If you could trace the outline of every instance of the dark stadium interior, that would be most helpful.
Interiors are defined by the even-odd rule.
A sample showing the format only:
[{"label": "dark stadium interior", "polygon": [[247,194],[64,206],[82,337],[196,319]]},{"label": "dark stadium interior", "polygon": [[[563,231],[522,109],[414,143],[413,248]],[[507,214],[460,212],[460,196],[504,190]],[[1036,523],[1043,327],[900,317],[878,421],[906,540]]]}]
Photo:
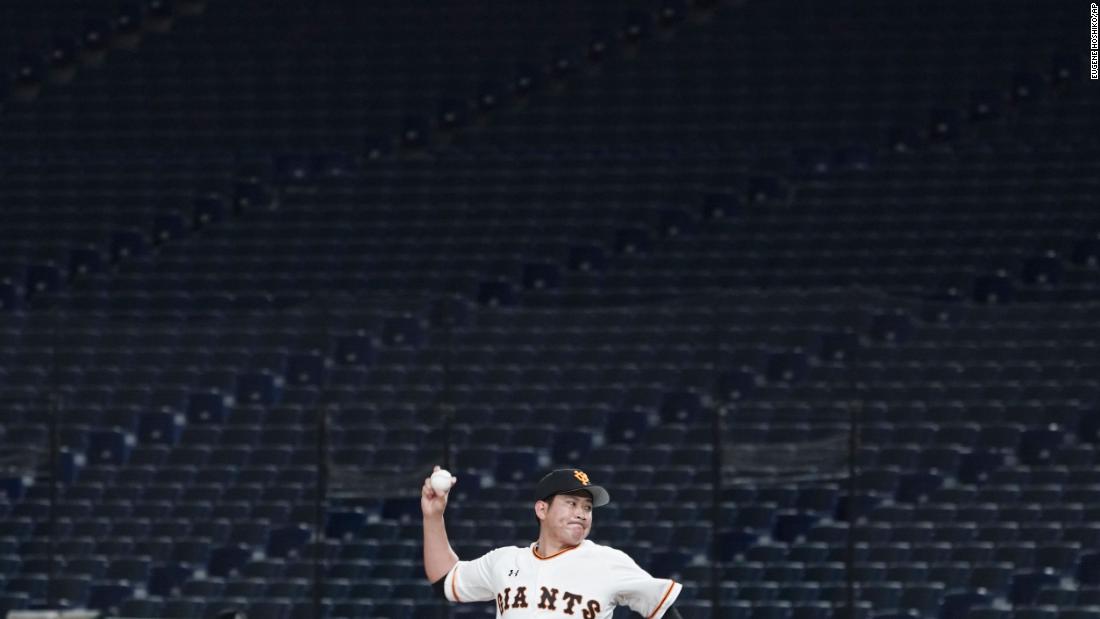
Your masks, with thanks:
[{"label": "dark stadium interior", "polygon": [[445,516],[455,552],[469,560],[501,544],[533,542],[532,486],[547,469],[576,465],[611,492],[612,504],[597,509],[591,539],[623,549],[650,573],[685,584],[676,607],[686,619],[1083,619],[1100,617],[1100,95],[1089,75],[1088,2],[1023,0],[655,0],[490,2],[486,0],[3,0],[0,10],[0,497],[0,611],[88,607],[111,617],[206,618],[237,608],[253,619],[493,617],[494,604],[447,605],[423,577],[419,486],[438,463],[459,477]]}]

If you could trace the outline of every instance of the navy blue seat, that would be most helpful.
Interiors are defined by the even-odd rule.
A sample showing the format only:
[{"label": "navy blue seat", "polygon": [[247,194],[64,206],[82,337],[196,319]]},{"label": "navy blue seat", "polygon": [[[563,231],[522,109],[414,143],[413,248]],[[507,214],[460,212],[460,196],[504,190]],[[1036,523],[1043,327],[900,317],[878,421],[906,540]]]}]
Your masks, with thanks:
[{"label": "navy blue seat", "polygon": [[263,559],[261,560],[252,560],[248,562],[240,568],[240,578],[252,580],[270,581],[282,576],[285,570],[285,563],[280,559]]},{"label": "navy blue seat", "polygon": [[313,619],[319,617],[323,619],[328,617],[332,611],[332,603],[328,601],[322,601],[320,607],[320,612],[318,615],[318,610],[312,600],[307,602],[297,602],[293,604],[289,615],[290,619]]},{"label": "navy blue seat", "polygon": [[608,419],[607,433],[609,440],[616,442],[635,442],[649,430],[649,422],[644,414],[633,411],[617,411],[611,413]]},{"label": "navy blue seat", "polygon": [[1080,583],[1088,585],[1100,585],[1100,553],[1096,552],[1085,552],[1080,555],[1080,559],[1076,571],[1076,577]]},{"label": "navy blue seat", "polygon": [[267,544],[267,554],[274,557],[285,557],[303,545],[309,540],[311,533],[309,527],[302,525],[289,525],[272,530]]},{"label": "navy blue seat", "polygon": [[28,296],[47,294],[58,291],[62,286],[63,273],[57,265],[50,263],[44,263],[40,264],[31,264],[26,267],[26,288]]},{"label": "navy blue seat", "polygon": [[692,423],[698,421],[703,414],[702,400],[699,395],[691,391],[677,391],[675,392],[668,392],[663,395],[660,407],[660,413],[663,421],[670,423]]},{"label": "navy blue seat", "polygon": [[263,601],[254,601],[248,604],[247,609],[247,614],[261,617],[270,617],[273,619],[285,619],[289,616],[292,604],[289,600],[267,600]]},{"label": "navy blue seat", "polygon": [[778,513],[775,524],[774,535],[777,540],[785,542],[792,542],[804,537],[809,530],[819,521],[820,517],[816,514],[785,510]]},{"label": "navy blue seat", "polygon": [[824,603],[808,603],[800,602],[792,605],[791,612],[791,619],[827,619],[832,616],[832,606]]},{"label": "navy blue seat", "polygon": [[331,612],[331,616],[336,617],[365,617],[370,616],[375,609],[375,603],[366,601],[341,601],[334,603]]},{"label": "navy blue seat", "polygon": [[757,388],[762,378],[749,369],[743,368],[722,375],[717,379],[715,389],[718,396],[725,399],[736,400],[747,397]]},{"label": "navy blue seat", "polygon": [[966,619],[971,609],[987,606],[992,602],[991,596],[981,592],[957,591],[949,591],[943,595],[939,611],[939,619]]},{"label": "navy blue seat", "polygon": [[411,619],[414,611],[416,607],[416,603],[410,600],[396,601],[383,602],[375,605],[374,610],[380,616],[389,617],[393,619]]},{"label": "navy blue seat", "polygon": [[369,365],[374,357],[373,340],[367,335],[341,335],[336,338],[334,345],[334,357],[339,363],[347,365]]},{"label": "navy blue seat", "polygon": [[1012,575],[1009,595],[1009,599],[1015,604],[1025,605],[1033,603],[1041,587],[1057,584],[1059,578],[1053,570],[1046,569],[1041,571],[1027,572],[1019,572]]},{"label": "navy blue seat", "polygon": [[943,484],[944,480],[942,475],[932,471],[903,474],[898,480],[897,500],[905,502],[914,502],[926,499],[928,495]]},{"label": "navy blue seat", "polygon": [[[105,558],[92,556],[83,556],[75,554],[71,554],[64,567],[64,573],[68,575],[86,577],[91,581],[101,578],[106,570],[107,566],[107,561]],[[91,539],[82,544],[82,550],[90,552],[94,549],[94,543]]]},{"label": "navy blue seat", "polygon": [[765,369],[765,375],[769,381],[774,381],[790,383],[800,380],[808,370],[808,361],[806,355],[798,352],[778,352],[770,354]]},{"label": "navy blue seat", "polygon": [[176,422],[175,415],[170,412],[145,412],[138,418],[137,437],[141,443],[162,443],[172,445],[178,441],[181,429]]},{"label": "navy blue seat", "polygon": [[88,607],[99,610],[117,612],[123,601],[129,598],[133,595],[133,587],[125,584],[96,583],[91,586],[88,598]]},{"label": "navy blue seat", "polygon": [[1056,449],[1063,443],[1066,437],[1065,432],[1058,427],[1026,430],[1021,436],[1021,442],[1019,452],[1022,463],[1033,465],[1039,465],[1048,463]]},{"label": "navy blue seat", "polygon": [[289,385],[308,386],[318,386],[324,382],[325,370],[325,360],[320,354],[299,354],[290,356],[287,360],[286,371],[286,379]]},{"label": "navy blue seat", "polygon": [[816,602],[820,595],[820,586],[816,583],[788,583],[780,587],[778,594],[779,599],[795,604],[804,604]]},{"label": "navy blue seat", "polygon": [[9,311],[19,309],[22,305],[24,294],[21,288],[11,282],[0,282],[0,311]]},{"label": "navy blue seat", "polygon": [[423,326],[420,321],[410,316],[396,317],[386,319],[382,331],[383,341],[390,346],[419,346],[423,344]]},{"label": "navy blue seat", "polygon": [[944,593],[944,585],[937,583],[921,583],[907,582],[899,600],[899,607],[915,611],[923,616],[927,616],[939,611]]},{"label": "navy blue seat", "polygon": [[1077,594],[1076,590],[1059,587],[1042,587],[1036,597],[1036,604],[1040,606],[1048,606],[1065,607],[1074,605],[1076,602]]},{"label": "navy blue seat", "polygon": [[194,579],[186,581],[180,588],[181,595],[189,597],[204,598],[208,600],[212,600],[218,598],[221,594],[225,586],[225,582],[219,578],[205,578],[201,579]]},{"label": "navy blue seat", "polygon": [[1100,587],[1092,586],[1084,586],[1078,588],[1077,592],[1076,603],[1080,605],[1095,606],[1100,602]]},{"label": "navy blue seat", "polygon": [[117,465],[124,464],[128,461],[131,450],[131,446],[127,439],[127,435],[123,432],[115,430],[92,431],[89,435],[88,456],[90,461],[99,464]]},{"label": "navy blue seat", "polygon": [[[177,563],[165,563],[154,566],[149,578],[149,594],[165,597],[173,595],[173,590],[177,587],[184,584],[194,573],[193,568]],[[168,557],[158,557],[157,558],[165,561]]]},{"label": "navy blue seat", "polygon": [[752,619],[789,619],[791,615],[791,609],[789,604],[776,601],[775,597],[767,598],[745,599],[753,603],[753,607],[749,617]]},{"label": "navy blue seat", "polygon": [[216,547],[211,553],[207,570],[210,575],[220,577],[230,576],[240,569],[251,559],[252,551],[250,547],[244,544]]},{"label": "navy blue seat", "polygon": [[[235,598],[255,598],[264,595],[267,591],[269,586],[269,581],[263,579],[247,577],[249,578],[235,577],[226,580],[223,591],[224,596]],[[277,578],[270,582],[279,582]]]},{"label": "navy blue seat", "polygon": [[589,454],[593,446],[591,432],[583,430],[567,430],[558,432],[554,435],[553,456],[556,463],[567,463],[584,461]]},{"label": "navy blue seat", "polygon": [[278,401],[281,393],[280,381],[273,375],[267,372],[249,372],[238,375],[235,394],[238,401],[244,403],[263,405],[272,405]]},{"label": "navy blue seat", "polygon": [[160,599],[146,599],[130,598],[122,601],[118,607],[118,611],[121,616],[160,616],[163,603]]},{"label": "navy blue seat", "polygon": [[1081,239],[1075,243],[1072,254],[1072,259],[1075,264],[1087,266],[1095,266],[1100,263],[1100,238],[1090,237]]},{"label": "navy blue seat", "polygon": [[145,557],[119,557],[112,560],[107,568],[106,577],[119,582],[136,584],[140,583],[144,583],[149,580],[151,571],[151,560]]},{"label": "navy blue seat", "polygon": [[969,483],[979,482],[987,479],[991,471],[1004,462],[1004,455],[998,452],[986,451],[974,451],[963,455],[959,463],[958,476],[960,480]]},{"label": "navy blue seat", "polygon": [[225,421],[227,413],[224,394],[214,391],[194,393],[187,396],[186,415],[189,423],[220,423]]}]

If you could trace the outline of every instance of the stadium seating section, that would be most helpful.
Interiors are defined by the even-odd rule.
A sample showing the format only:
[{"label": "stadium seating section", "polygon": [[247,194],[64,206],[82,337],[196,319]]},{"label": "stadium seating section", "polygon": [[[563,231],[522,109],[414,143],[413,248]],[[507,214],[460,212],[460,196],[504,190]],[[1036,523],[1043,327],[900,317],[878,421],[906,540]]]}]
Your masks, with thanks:
[{"label": "stadium seating section", "polygon": [[1086,76],[1081,3],[998,0],[912,2],[675,0],[599,2],[156,0],[133,2],[4,0],[0,17],[7,80],[0,95],[0,610],[87,606],[120,617],[210,617],[234,607],[257,619],[491,617],[492,605],[445,606],[422,577],[418,486],[434,464],[446,462],[459,478],[447,515],[451,541],[462,558],[534,538],[529,491],[544,470],[577,465],[610,489],[612,503],[596,512],[592,539],[624,549],[651,573],[686,584],[677,606],[688,619],[1080,619],[1100,616],[1100,204],[1098,93]]}]

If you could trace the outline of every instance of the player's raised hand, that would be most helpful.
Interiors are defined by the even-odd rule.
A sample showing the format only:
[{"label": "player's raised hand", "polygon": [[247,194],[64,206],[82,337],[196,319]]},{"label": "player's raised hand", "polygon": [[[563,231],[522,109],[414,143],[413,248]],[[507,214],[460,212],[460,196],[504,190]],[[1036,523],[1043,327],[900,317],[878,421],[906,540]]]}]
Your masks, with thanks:
[{"label": "player's raised hand", "polygon": [[[448,485],[437,482],[433,485],[432,477],[427,477],[422,485],[421,506],[424,517],[428,517],[441,516],[445,510],[450,489],[444,490],[438,489]],[[452,476],[449,478],[451,488],[457,482],[457,478]],[[433,475],[442,469],[438,465],[433,468]]]}]

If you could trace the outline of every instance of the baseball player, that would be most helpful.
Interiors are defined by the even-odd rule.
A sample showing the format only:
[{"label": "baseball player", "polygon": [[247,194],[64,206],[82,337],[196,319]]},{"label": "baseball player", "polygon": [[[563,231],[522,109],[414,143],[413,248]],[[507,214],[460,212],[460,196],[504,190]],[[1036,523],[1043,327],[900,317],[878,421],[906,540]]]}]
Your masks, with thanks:
[{"label": "baseball player", "polygon": [[593,484],[584,472],[574,469],[561,469],[550,472],[538,482],[534,495],[534,512],[539,524],[539,539],[526,547],[499,547],[474,560],[461,561],[450,546],[443,518],[449,492],[438,492],[426,478],[422,490],[421,502],[423,517],[425,574],[437,593],[451,602],[496,602],[497,618],[518,619],[610,619],[616,606],[625,605],[648,619],[662,618],[681,619],[679,612],[672,607],[683,586],[671,580],[652,577],[623,552],[585,539],[591,530],[594,508],[609,503],[609,494],[604,488]]}]

